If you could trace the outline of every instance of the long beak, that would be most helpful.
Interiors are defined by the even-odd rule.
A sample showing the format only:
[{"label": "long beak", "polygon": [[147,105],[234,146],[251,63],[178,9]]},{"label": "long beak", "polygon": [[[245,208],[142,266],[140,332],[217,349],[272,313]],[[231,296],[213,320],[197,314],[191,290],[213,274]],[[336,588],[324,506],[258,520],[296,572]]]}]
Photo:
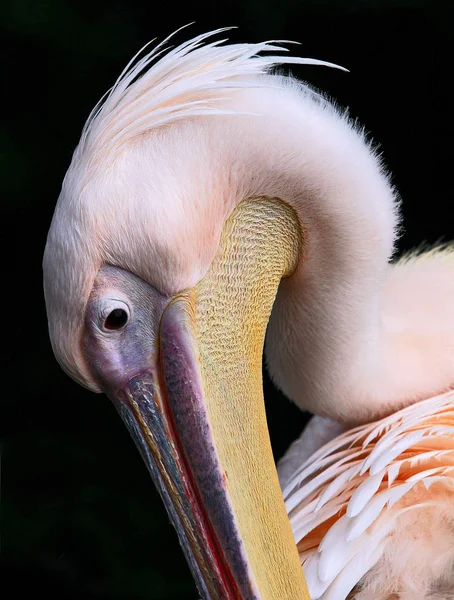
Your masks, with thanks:
[{"label": "long beak", "polygon": [[241,203],[225,225],[217,255],[204,279],[193,289],[174,298],[162,316],[159,335],[159,359],[150,372],[131,380],[117,406],[132,433],[167,507],[200,592],[204,599],[309,600],[297,551],[285,509],[273,459],[264,409],[262,386],[262,355],[266,327],[280,280],[294,271],[302,246],[301,231],[294,211],[278,200],[258,198]]}]

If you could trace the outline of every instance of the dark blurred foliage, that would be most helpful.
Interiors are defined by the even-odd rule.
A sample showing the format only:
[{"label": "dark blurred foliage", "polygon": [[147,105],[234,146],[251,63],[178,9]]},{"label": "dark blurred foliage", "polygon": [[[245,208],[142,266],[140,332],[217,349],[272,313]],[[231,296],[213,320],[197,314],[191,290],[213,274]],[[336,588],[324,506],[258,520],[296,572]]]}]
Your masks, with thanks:
[{"label": "dark blurred foliage", "polygon": [[[4,365],[2,404],[2,586],[4,597],[21,597],[27,590],[50,598],[111,599],[195,599],[196,592],[163,506],[126,431],[107,399],[87,392],[68,379],[55,362],[48,339],[41,283],[41,258],[50,221],[63,177],[86,116],[132,55],[153,36],[161,39],[184,23],[197,22],[176,40],[227,24],[240,26],[229,34],[232,40],[294,39],[303,43],[292,52],[336,62],[347,67],[351,73],[308,67],[293,68],[295,74],[327,92],[364,124],[380,148],[402,198],[405,232],[400,241],[400,252],[424,241],[454,238],[452,215],[451,160],[452,3],[416,0],[226,0],[222,2],[155,3],[136,0],[11,0],[1,4],[3,105],[0,136],[3,238],[6,242],[2,263],[5,282],[2,297]],[[265,380],[266,403],[274,453],[277,459],[302,429],[306,418]]]}]

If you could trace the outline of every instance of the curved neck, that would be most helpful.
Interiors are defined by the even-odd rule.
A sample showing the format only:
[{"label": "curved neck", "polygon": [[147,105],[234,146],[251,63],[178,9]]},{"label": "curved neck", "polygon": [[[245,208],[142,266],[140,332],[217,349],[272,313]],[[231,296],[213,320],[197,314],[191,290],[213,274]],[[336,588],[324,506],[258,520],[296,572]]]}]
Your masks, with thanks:
[{"label": "curved neck", "polygon": [[[398,200],[378,158],[360,132],[330,106],[303,89],[272,91],[261,109],[261,118],[243,124],[232,163],[241,175],[238,198],[260,194],[281,199],[295,209],[304,231],[305,249],[295,273],[281,284],[268,327],[266,357],[271,376],[284,393],[301,407],[335,420],[354,423],[378,418],[414,402],[452,387],[454,323],[446,298],[452,298],[454,284],[453,267],[447,268],[438,258],[415,260],[410,268],[404,263],[390,264],[398,221]],[[252,110],[257,97],[248,91],[248,102],[241,103],[244,110]],[[443,254],[454,265],[452,250]]]},{"label": "curved neck", "polygon": [[[306,250],[294,274],[281,284],[268,327],[267,359],[272,377],[285,394],[302,407],[339,421],[366,421],[383,415],[452,384],[454,322],[440,347],[431,335],[421,336],[420,321],[425,319],[424,305],[410,324],[405,318],[409,306],[392,298],[408,296],[406,278],[390,284],[397,267],[390,266],[398,220],[398,201],[378,158],[361,132],[328,103],[303,86],[275,76],[261,78],[258,86],[227,92],[219,107],[229,109],[235,114],[183,121],[144,139],[120,161],[111,187],[104,191],[110,203],[123,202],[131,195],[130,181],[135,181],[135,210],[127,212],[121,224],[127,230],[129,217],[134,218],[134,238],[123,235],[120,227],[113,250],[109,250],[112,264],[117,256],[129,256],[130,270],[168,294],[197,285],[209,268],[217,249],[225,222],[242,200],[253,197],[279,198],[294,209],[305,232]],[[440,354],[446,357],[440,378]]]},{"label": "curved neck", "polygon": [[[352,421],[369,419],[373,410],[370,390],[382,373],[385,348],[382,325],[382,293],[388,276],[398,217],[395,195],[378,159],[360,132],[330,106],[303,88],[269,92],[268,99],[260,108],[261,117],[243,124],[242,134],[237,141],[235,157],[229,157],[241,180],[238,196],[248,197],[260,194],[280,198],[295,209],[304,231],[305,249],[295,273],[281,284],[271,317],[267,335],[267,362],[273,379],[286,395],[302,407],[335,419]],[[252,110],[258,93],[248,90],[247,102],[242,98],[243,110]],[[383,411],[382,400],[390,391],[378,395],[377,406]]]}]

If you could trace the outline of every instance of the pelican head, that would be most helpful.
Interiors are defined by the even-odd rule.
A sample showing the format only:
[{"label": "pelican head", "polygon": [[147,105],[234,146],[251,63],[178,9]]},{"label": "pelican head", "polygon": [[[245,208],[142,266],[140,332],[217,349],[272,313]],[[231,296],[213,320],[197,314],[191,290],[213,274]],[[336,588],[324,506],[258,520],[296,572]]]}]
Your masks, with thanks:
[{"label": "pelican head", "polygon": [[388,277],[398,218],[396,195],[365,135],[321,95],[291,78],[270,72],[278,64],[333,64],[272,54],[283,49],[274,43],[230,45],[208,39],[213,31],[165,53],[163,45],[129,64],[103,101],[91,112],[67,173],[50,228],[44,258],[44,283],[51,341],[57,359],[68,374],[84,386],[110,396],[134,438],[170,514],[200,592],[204,598],[281,600],[307,597],[304,578],[274,465],[263,403],[261,369],[266,330],[268,368],[277,385],[299,406],[338,421],[359,423],[378,418],[452,385],[452,332],[438,331],[436,351],[428,343],[426,329],[412,339],[405,325],[421,322],[417,308],[409,315],[400,288],[403,284]]}]

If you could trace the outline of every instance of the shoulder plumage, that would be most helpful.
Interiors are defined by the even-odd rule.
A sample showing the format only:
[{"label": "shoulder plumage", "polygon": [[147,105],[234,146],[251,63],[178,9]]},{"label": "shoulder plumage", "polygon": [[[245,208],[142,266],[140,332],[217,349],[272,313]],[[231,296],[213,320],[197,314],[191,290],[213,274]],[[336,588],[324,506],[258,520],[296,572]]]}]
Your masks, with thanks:
[{"label": "shoulder plumage", "polygon": [[[368,588],[364,598],[376,597],[366,594],[372,591],[387,594],[403,591],[405,578],[410,580],[420,565],[418,598],[425,598],[424,592],[444,577],[454,558],[454,495],[454,394],[450,392],[410,406],[376,423],[356,428],[336,438],[315,452],[294,474],[284,489],[284,497],[312,598],[327,600],[344,600],[355,586]],[[427,547],[431,546],[438,561],[440,573],[434,568],[423,575],[426,563],[431,561],[421,560],[414,529],[423,530],[427,522],[440,535],[421,537]],[[403,566],[399,554],[404,555],[409,547],[413,547],[415,566],[409,557]],[[425,517],[416,521],[414,515],[418,511],[426,511]],[[381,563],[386,563],[388,576],[384,578]],[[359,590],[356,598],[363,598]]]}]

